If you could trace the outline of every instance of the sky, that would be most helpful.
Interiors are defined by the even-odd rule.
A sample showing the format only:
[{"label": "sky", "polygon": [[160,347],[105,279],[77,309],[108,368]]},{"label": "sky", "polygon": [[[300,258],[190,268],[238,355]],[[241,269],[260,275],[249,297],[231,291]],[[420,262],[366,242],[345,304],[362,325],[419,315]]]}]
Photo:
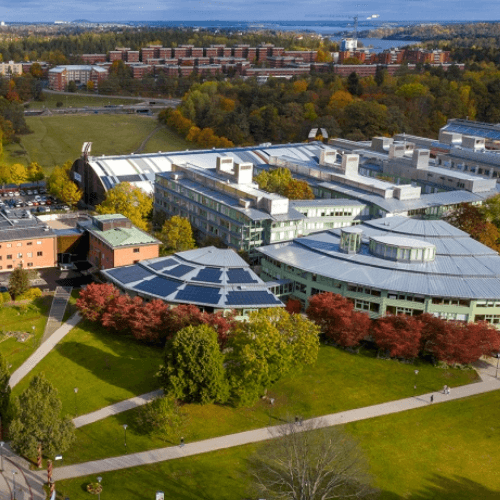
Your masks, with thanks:
[{"label": "sky", "polygon": [[200,21],[216,20],[227,21],[285,21],[289,20],[308,21],[318,20],[329,21],[340,21],[352,17],[358,12],[360,19],[375,14],[379,15],[378,21],[463,21],[484,20],[491,21],[500,20],[500,0],[481,0],[477,2],[457,0],[365,0],[358,4],[339,0],[182,0],[94,0],[0,0],[0,21],[11,22],[32,22],[69,21],[84,19],[95,22],[128,21],[160,21],[177,20]]}]

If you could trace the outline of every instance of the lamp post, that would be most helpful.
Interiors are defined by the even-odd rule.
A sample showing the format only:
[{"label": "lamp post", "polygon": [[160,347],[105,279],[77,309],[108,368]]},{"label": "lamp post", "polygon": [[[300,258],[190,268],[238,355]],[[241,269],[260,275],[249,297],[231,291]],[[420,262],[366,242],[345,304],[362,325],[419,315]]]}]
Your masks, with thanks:
[{"label": "lamp post", "polygon": [[127,448],[126,431],[128,426],[127,424],[123,424],[124,432],[124,441],[125,449]]},{"label": "lamp post", "polygon": [[420,370],[416,369],[414,370],[415,376],[414,393],[416,393],[417,387],[417,378],[419,371]]},{"label": "lamp post", "polygon": [[5,443],[2,440],[0,443],[0,459],[1,461],[0,468],[3,472],[3,448]]},{"label": "lamp post", "polygon": [[[97,479],[100,486],[102,480],[102,477],[99,476],[98,478],[97,476]],[[98,500],[100,500],[100,490],[99,488],[98,496]]]},{"label": "lamp post", "polygon": [[494,356],[497,358],[497,362],[496,373],[495,377],[498,378],[499,365],[500,359],[500,352],[499,352]]},{"label": "lamp post", "polygon": [[16,500],[16,492],[15,477],[17,473],[16,471],[12,471],[13,477],[13,497],[12,495],[13,500]]},{"label": "lamp post", "polygon": [[78,412],[77,411],[77,398],[78,388],[76,387],[74,388],[75,400],[75,417],[76,417]]}]

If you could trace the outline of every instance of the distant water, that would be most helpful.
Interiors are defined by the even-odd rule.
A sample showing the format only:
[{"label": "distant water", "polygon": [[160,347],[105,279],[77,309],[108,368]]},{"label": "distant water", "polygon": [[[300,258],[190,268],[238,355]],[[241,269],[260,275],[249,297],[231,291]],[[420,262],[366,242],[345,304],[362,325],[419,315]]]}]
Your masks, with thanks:
[{"label": "distant water", "polygon": [[[390,40],[386,40],[375,38],[359,38],[358,41],[362,42],[364,48],[368,48],[372,47],[372,52],[377,53],[382,52],[383,50],[405,46],[415,44],[420,42],[416,41]],[[331,37],[331,40],[340,42],[342,38],[340,37]]]}]

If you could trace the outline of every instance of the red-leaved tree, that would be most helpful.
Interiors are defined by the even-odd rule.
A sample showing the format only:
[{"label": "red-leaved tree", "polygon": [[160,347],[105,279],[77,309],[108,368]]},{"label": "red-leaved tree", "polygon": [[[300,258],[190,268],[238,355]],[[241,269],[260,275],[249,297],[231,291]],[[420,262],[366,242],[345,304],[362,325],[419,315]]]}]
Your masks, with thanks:
[{"label": "red-leaved tree", "polygon": [[129,315],[129,321],[130,329],[135,338],[142,341],[153,342],[166,341],[167,333],[164,326],[169,313],[168,307],[162,300],[155,299],[150,302],[142,303],[137,302],[131,309]]},{"label": "red-leaved tree", "polygon": [[424,340],[423,349],[433,355],[439,360],[451,364],[467,364],[476,361],[483,355],[489,355],[500,350],[500,333],[497,329],[485,322],[473,323],[466,323],[451,321],[446,321],[428,314],[424,314],[420,318],[423,325],[422,336]]},{"label": "red-leaved tree", "polygon": [[407,359],[415,358],[419,354],[421,342],[421,333],[423,325],[418,319],[411,316],[403,315],[389,315],[377,319],[372,325],[371,333],[378,347],[382,349],[388,350],[391,357],[401,357]]},{"label": "red-leaved tree", "polygon": [[132,298],[125,294],[120,294],[108,303],[106,310],[102,315],[101,322],[103,326],[109,330],[122,333],[130,333],[130,314],[132,309],[137,303],[142,304],[142,299],[139,297]]},{"label": "red-leaved tree", "polygon": [[289,298],[287,302],[285,307],[286,311],[290,314],[299,314],[301,311],[302,306],[300,300],[291,298]]},{"label": "red-leaved tree", "polygon": [[100,321],[108,306],[112,301],[120,295],[120,291],[111,284],[98,284],[90,283],[86,289],[81,291],[77,300],[76,305],[83,317],[91,321]]},{"label": "red-leaved tree", "polygon": [[352,302],[340,295],[329,292],[325,292],[312,296],[309,300],[309,305],[306,311],[309,318],[320,326],[322,333],[339,345],[347,347],[353,347],[359,345],[360,341],[368,335],[370,324],[370,319],[368,315],[364,313],[355,311]]}]

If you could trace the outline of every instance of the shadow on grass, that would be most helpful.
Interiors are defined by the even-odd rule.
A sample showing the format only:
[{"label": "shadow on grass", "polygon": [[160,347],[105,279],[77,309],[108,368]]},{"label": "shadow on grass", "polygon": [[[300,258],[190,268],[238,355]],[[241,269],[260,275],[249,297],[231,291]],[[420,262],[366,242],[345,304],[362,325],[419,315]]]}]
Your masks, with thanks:
[{"label": "shadow on grass", "polygon": [[458,476],[447,477],[437,474],[433,474],[428,481],[430,484],[424,487],[419,491],[410,495],[407,499],[412,500],[446,500],[450,499],[457,500],[498,500],[500,497],[500,490],[495,491],[481,484],[469,479]]}]

